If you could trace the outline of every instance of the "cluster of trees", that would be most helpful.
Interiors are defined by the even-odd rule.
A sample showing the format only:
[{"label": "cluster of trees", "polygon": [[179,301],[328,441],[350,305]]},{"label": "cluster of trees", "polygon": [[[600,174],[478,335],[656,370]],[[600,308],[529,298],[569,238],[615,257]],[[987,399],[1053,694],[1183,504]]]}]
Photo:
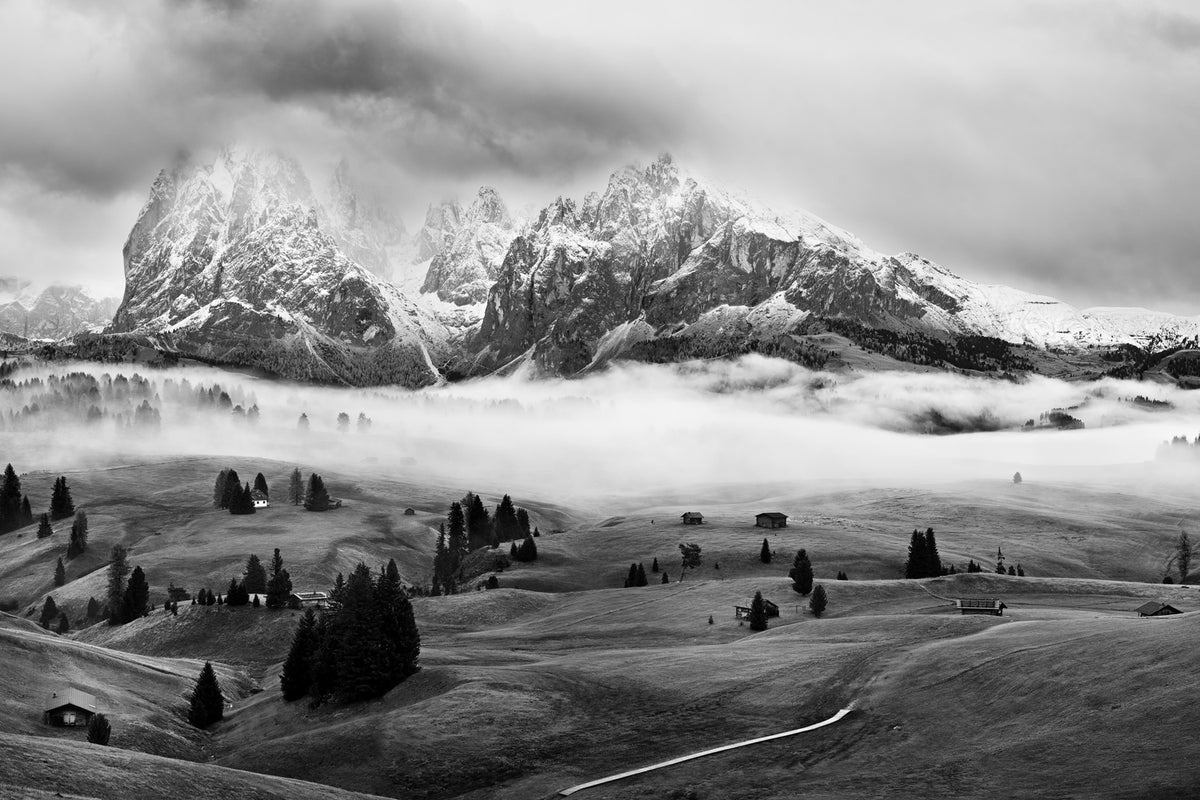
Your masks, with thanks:
[{"label": "cluster of trees", "polygon": [[681,543],[678,545],[681,555],[681,571],[679,580],[682,582],[688,569],[696,569],[702,564],[702,549],[698,544],[692,543]]},{"label": "cluster of trees", "polygon": [[341,503],[335,503],[330,497],[325,487],[323,480],[319,474],[311,473],[303,499],[303,506],[307,511],[318,512],[323,512],[335,507],[339,507]]},{"label": "cluster of trees", "polygon": [[478,495],[468,492],[460,502],[451,502],[446,522],[441,525],[435,552],[431,591],[434,595],[456,593],[462,580],[462,560],[468,552],[487,547],[498,548],[503,541],[511,542],[509,556],[515,560],[524,562],[535,561],[538,556],[535,538],[541,535],[536,526],[531,529],[531,522],[528,512],[523,508],[517,508],[506,493],[491,516]]},{"label": "cluster of trees", "polygon": [[0,388],[6,396],[7,405],[20,411],[10,411],[7,420],[0,416],[0,427],[46,428],[68,422],[83,422],[92,423],[111,417],[120,427],[159,426],[161,413],[154,404],[159,402],[154,383],[136,374],[131,377],[103,375],[100,379],[88,374],[75,372],[62,375],[52,374],[45,379],[33,378],[20,382],[0,379]]},{"label": "cluster of trees", "polygon": [[403,586],[394,559],[390,561],[374,580],[367,565],[360,562],[343,585],[333,587],[331,610],[318,616],[311,608],[307,609],[298,626],[281,675],[281,689],[285,700],[292,701],[308,696],[314,706],[335,698],[353,702],[379,696],[419,670],[420,637],[408,595]]},{"label": "cluster of trees", "polygon": [[44,602],[39,621],[42,628],[50,630],[53,623],[54,630],[59,633],[64,633],[68,632],[70,628],[69,621],[64,611],[61,611],[58,607],[52,596],[48,596]]},{"label": "cluster of trees", "polygon": [[140,566],[136,566],[130,571],[127,558],[127,551],[123,545],[118,544],[113,546],[110,556],[107,596],[108,608],[108,621],[111,626],[121,625],[147,615],[150,609],[149,600],[149,587],[143,571]]},{"label": "cluster of trees", "polygon": [[261,494],[264,499],[269,499],[269,488],[264,475],[260,472],[255,476],[253,490],[249,483],[242,483],[235,469],[227,468],[220,471],[214,485],[213,498],[214,507],[226,509],[232,514],[256,514],[254,502],[256,493]]},{"label": "cluster of trees", "polygon": [[917,332],[902,333],[884,329],[872,328],[849,319],[821,317],[807,322],[812,333],[826,330],[844,335],[865,349],[913,363],[934,366],[949,365],[960,369],[978,371],[1028,371],[1034,368],[1032,363],[1020,353],[1020,347],[992,337],[970,335],[962,336],[947,335],[943,337]]},{"label": "cluster of trees", "polygon": [[905,579],[916,579],[940,576],[947,573],[943,567],[938,550],[935,535],[932,528],[927,528],[925,532],[914,529],[911,538],[905,568]]},{"label": "cluster of trees", "polygon": [[640,563],[631,563],[628,574],[624,584],[625,588],[647,586],[648,581],[644,565]]},{"label": "cluster of trees", "polygon": [[70,517],[75,514],[75,508],[65,476],[59,476],[53,486],[49,513],[52,520],[58,520]]},{"label": "cluster of trees", "polygon": [[10,462],[5,468],[2,482],[0,482],[0,534],[6,533],[33,523],[33,514],[27,496],[22,493],[20,480]]}]

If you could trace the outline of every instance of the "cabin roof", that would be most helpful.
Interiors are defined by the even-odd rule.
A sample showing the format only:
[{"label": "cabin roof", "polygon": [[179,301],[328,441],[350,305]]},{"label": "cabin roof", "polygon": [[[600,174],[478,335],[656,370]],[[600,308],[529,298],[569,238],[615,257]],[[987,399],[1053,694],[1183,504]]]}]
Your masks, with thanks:
[{"label": "cabin roof", "polygon": [[962,598],[955,601],[956,607],[960,608],[977,609],[987,609],[1008,608],[999,598]]},{"label": "cabin roof", "polygon": [[68,705],[72,705],[84,710],[95,713],[97,709],[97,699],[92,695],[72,687],[52,692],[46,699],[45,711],[49,712]]},{"label": "cabin roof", "polygon": [[328,599],[328,593],[321,591],[298,591],[291,594],[293,596],[301,600],[311,599]]},{"label": "cabin roof", "polygon": [[695,518],[704,516],[700,512],[690,511],[682,514],[680,518]]},{"label": "cabin roof", "polygon": [[1150,601],[1137,608],[1136,612],[1145,616],[1153,615],[1165,611],[1171,614],[1182,613],[1180,610],[1168,604],[1157,601]]}]

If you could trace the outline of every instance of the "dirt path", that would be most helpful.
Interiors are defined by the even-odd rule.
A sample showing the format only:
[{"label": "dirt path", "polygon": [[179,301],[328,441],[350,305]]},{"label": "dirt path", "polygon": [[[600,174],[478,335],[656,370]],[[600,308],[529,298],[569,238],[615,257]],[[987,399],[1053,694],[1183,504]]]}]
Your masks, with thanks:
[{"label": "dirt path", "polygon": [[722,746],[691,754],[655,764],[599,779],[564,789],[557,793],[561,796],[569,796],[582,790],[620,780],[629,777],[653,771],[718,753],[749,746],[768,741],[792,736],[824,727],[836,723],[851,712],[852,707],[842,709],[833,716],[823,721],[801,728]]}]

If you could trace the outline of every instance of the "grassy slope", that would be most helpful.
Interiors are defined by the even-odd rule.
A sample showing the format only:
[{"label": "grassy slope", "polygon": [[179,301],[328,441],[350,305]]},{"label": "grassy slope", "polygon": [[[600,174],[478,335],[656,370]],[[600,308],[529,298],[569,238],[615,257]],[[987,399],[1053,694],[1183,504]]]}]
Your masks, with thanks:
[{"label": "grassy slope", "polygon": [[[500,576],[501,591],[415,601],[424,647],[422,672],[377,702],[315,710],[278,700],[277,671],[294,623],[291,612],[182,606],[178,618],[159,612],[119,630],[99,626],[77,635],[83,641],[159,657],[212,658],[246,667],[265,690],[242,698],[207,743],[223,764],[402,797],[531,797],[625,768],[823,718],[855,698],[862,709],[840,728],[817,739],[774,744],[589,793],[593,797],[667,796],[679,786],[694,786],[702,797],[790,797],[799,778],[827,796],[852,796],[882,784],[900,793],[988,796],[1010,784],[1024,797],[1056,781],[1069,754],[1050,739],[1108,754],[1120,750],[1133,730],[1148,738],[1157,730],[1134,703],[1107,710],[1108,728],[1059,705],[1047,723],[1024,697],[1038,685],[1090,687],[1092,702],[1141,691],[1150,707],[1196,688],[1159,632],[1195,622],[1129,619],[1129,610],[1145,599],[1166,596],[1186,611],[1200,607],[1195,589],[1116,582],[1110,578],[1154,578],[1194,497],[1112,493],[1028,482],[931,490],[778,492],[734,499],[707,494],[701,504],[612,503],[609,518],[582,518],[520,497],[544,531],[537,564],[515,565]],[[406,576],[426,575],[440,509],[461,489],[419,489],[368,476],[325,476],[347,508],[321,516],[285,507],[241,519],[210,509],[211,480],[224,461],[202,460],[69,476],[77,501],[92,497],[93,553],[124,540],[160,599],[167,583],[222,588],[251,551],[265,559],[279,545],[298,588],[322,587],[361,558],[373,564],[395,556]],[[1033,575],[1069,577],[1025,579],[975,575],[917,583],[894,580],[912,527],[934,526],[946,560],[987,559],[998,544]],[[3,536],[0,540],[0,596],[16,590],[25,608],[39,606],[54,562],[36,541]],[[832,598],[827,619],[813,620],[802,608],[784,576],[795,548],[807,547]],[[679,541],[701,542],[706,564],[679,584],[619,589],[630,561],[659,561],[676,578]],[[780,603],[783,615],[763,634],[752,635],[732,619],[732,605],[745,604],[756,589]],[[1003,595],[1011,610],[1005,619],[956,617],[938,596]],[[1128,755],[1129,790],[1152,775],[1167,796],[1180,776],[1155,760],[1144,770]],[[102,570],[54,591],[70,607],[104,591]],[[1173,679],[1153,687],[1131,653],[1156,653]],[[751,527],[755,510],[792,513],[794,527],[775,533]],[[262,468],[278,495],[290,467],[233,463],[245,479]],[[57,656],[31,657],[15,680],[36,685]],[[921,776],[964,763],[943,788],[925,790]],[[133,686],[132,665],[115,667],[98,685]],[[1027,729],[1054,758],[1035,757],[1016,744]],[[980,755],[984,740],[999,727],[1005,736],[991,761]],[[675,520],[694,505],[710,524],[685,528]],[[764,534],[776,549],[776,563],[763,566],[757,555]],[[25,702],[7,713],[27,727],[36,709]],[[1198,755],[1187,739],[1177,743],[1181,764]],[[839,568],[864,581],[828,581]],[[25,629],[23,641],[59,641]],[[164,688],[178,701],[187,681]],[[419,509],[416,518],[400,515],[405,504]],[[1078,629],[1096,633],[1074,642]]]}]

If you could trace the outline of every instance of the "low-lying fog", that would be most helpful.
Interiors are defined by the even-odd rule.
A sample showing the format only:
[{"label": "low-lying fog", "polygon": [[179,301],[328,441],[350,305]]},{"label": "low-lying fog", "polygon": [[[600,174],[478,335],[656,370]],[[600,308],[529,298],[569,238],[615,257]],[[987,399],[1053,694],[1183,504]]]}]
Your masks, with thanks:
[{"label": "low-lying fog", "polygon": [[[23,471],[95,465],[148,456],[222,455],[271,458],[295,464],[305,471],[373,472],[406,480],[435,482],[487,492],[512,490],[550,500],[579,500],[615,494],[697,494],[724,485],[787,486],[800,491],[815,480],[898,486],[976,479],[1006,480],[1017,470],[1028,480],[1089,480],[1107,467],[1152,462],[1163,439],[1200,432],[1200,395],[1164,385],[1117,381],[1074,383],[1036,377],[1019,382],[920,372],[836,374],[813,372],[786,361],[750,356],[731,361],[694,362],[680,365],[619,364],[600,374],[577,380],[530,380],[524,377],[488,378],[418,391],[338,389],[282,383],[206,367],[139,369],[133,365],[39,364],[18,371],[0,389],[4,426],[0,457]],[[219,403],[197,405],[196,390],[216,384],[245,409],[257,404],[259,415],[254,423]],[[139,373],[151,384],[142,389],[162,420],[157,428],[146,413],[133,424],[139,391],[111,379]],[[1044,413],[1061,408],[1087,426],[1079,431],[1042,427]],[[98,379],[98,390],[77,379],[71,401],[65,386],[49,380],[75,371]],[[105,413],[101,419],[85,420],[92,404]],[[1138,394],[1171,405],[1130,402]],[[297,426],[302,412],[310,420],[307,432]],[[349,425],[339,430],[338,414],[347,413]],[[371,419],[369,427],[358,425],[359,413]],[[37,412],[21,410],[37,401]]]}]

